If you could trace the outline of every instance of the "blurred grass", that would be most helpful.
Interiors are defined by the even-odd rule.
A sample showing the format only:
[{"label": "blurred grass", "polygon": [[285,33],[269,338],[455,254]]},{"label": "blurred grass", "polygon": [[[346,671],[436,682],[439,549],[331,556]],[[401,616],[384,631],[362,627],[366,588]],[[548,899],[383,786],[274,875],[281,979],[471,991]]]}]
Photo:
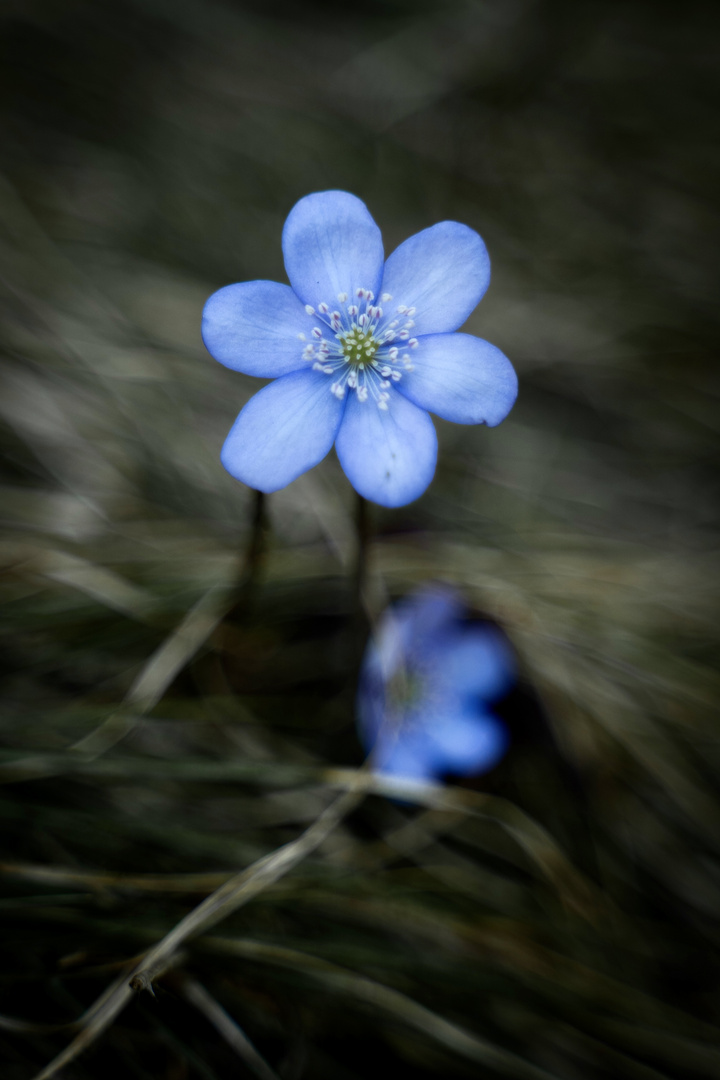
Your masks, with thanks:
[{"label": "blurred grass", "polygon": [[178,1080],[264,1074],[238,1029],[280,1077],[366,1077],[387,1061],[397,1077],[432,1075],[675,1078],[720,1076],[717,668],[717,312],[710,286],[717,249],[717,160],[708,138],[719,96],[711,52],[713,6],[630,3],[371,2],[358,9],[227,2],[39,0],[6,6],[0,40],[4,168],[0,183],[2,302],[3,711],[0,732],[4,953],[0,985],[2,1077],[30,1080],[68,1045],[97,998],[215,887],[301,833],[354,777],[362,759],[352,722],[359,643],[353,596],[354,499],[333,457],[270,500],[270,548],[251,597],[227,620],[252,516],[252,496],[223,472],[216,457],[233,417],[258,384],[212,363],[199,341],[199,313],[209,292],[235,279],[284,279],[279,234],[293,201],[309,191],[345,187],[368,202],[390,250],[409,234],[446,217],[466,222],[484,235],[494,264],[493,285],[467,328],[499,345],[517,364],[522,394],[510,418],[495,431],[438,424],[442,455],[434,485],[416,505],[376,515],[367,596],[374,609],[434,576],[453,581],[513,638],[524,684],[505,704],[514,750],[489,778],[441,792],[375,790],[302,864],[213,931],[188,942],[151,994],[139,993],[98,1042],[63,1071],[70,1080],[127,1075]]}]

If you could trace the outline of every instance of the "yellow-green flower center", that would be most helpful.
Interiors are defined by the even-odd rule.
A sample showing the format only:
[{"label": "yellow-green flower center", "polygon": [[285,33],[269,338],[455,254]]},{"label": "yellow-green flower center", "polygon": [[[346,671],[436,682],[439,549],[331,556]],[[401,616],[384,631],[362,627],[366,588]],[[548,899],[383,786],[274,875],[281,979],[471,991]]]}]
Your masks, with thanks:
[{"label": "yellow-green flower center", "polygon": [[355,325],[349,330],[338,335],[343,356],[350,363],[356,365],[371,363],[379,346],[371,331],[362,329]]},{"label": "yellow-green flower center", "polygon": [[424,681],[419,673],[402,667],[392,675],[386,684],[386,701],[391,711],[403,712],[419,703],[424,694]]}]

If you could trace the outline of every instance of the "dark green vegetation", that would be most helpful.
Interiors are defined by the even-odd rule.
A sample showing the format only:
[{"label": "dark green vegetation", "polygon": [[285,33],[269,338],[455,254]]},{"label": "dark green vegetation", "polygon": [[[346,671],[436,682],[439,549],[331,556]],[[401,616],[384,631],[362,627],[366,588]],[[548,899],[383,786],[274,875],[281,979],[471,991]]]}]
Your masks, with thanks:
[{"label": "dark green vegetation", "polygon": [[253,515],[252,495],[222,472],[217,454],[236,412],[258,384],[212,362],[198,338],[201,306],[212,290],[237,279],[283,279],[279,234],[286,213],[301,194],[341,186],[366,200],[391,248],[416,230],[450,217],[479,229],[493,258],[493,285],[467,328],[500,346],[517,364],[522,394],[510,418],[495,431],[438,424],[442,455],[435,483],[415,506],[374,514],[367,591],[371,608],[435,576],[458,582],[481,613],[500,620],[520,653],[524,686],[504,705],[515,743],[504,765],[475,784],[449,788],[443,807],[369,794],[312,854],[234,914],[183,946],[178,956],[63,1073],[67,1079],[214,1080],[263,1073],[233,1022],[284,1080],[445,1075],[590,1080],[718,1077],[720,899],[717,692],[717,376],[711,262],[718,249],[710,200],[719,176],[709,143],[717,101],[710,47],[712,6],[558,0],[290,5],[194,0],[39,0],[5,5],[0,45],[3,427],[4,704],[0,726],[3,963],[0,972],[0,1073],[5,1080],[30,1080],[94,1020],[78,1021],[106,988],[226,878],[300,834],[351,780],[363,758],[353,730],[354,681],[365,629],[354,596],[354,500],[333,457],[270,501],[266,558],[227,619]]}]

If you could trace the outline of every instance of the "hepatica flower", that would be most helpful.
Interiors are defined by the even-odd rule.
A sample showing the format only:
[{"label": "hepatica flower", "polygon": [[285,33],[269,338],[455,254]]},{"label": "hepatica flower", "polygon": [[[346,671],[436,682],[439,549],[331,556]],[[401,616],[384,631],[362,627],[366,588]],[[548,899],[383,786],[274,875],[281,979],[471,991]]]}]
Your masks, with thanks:
[{"label": "hepatica flower", "polygon": [[492,625],[468,621],[465,604],[453,590],[433,588],[422,590],[385,612],[367,649],[362,666],[357,698],[357,716],[360,735],[366,749],[373,750],[376,771],[419,780],[431,780],[447,774],[470,775],[487,771],[499,762],[508,748],[509,738],[505,724],[492,712],[492,704],[509,692],[516,679],[513,653],[505,637]]},{"label": "hepatica flower", "polygon": [[512,366],[500,350],[482,339],[457,331],[488,289],[490,266],[485,244],[475,231],[457,222],[442,222],[404,241],[385,262],[381,233],[365,205],[357,197],[339,190],[307,195],[293,207],[283,228],[282,247],[290,286],[265,280],[228,285],[211,296],[204,309],[202,335],[209,352],[224,365],[249,375],[273,379],[243,407],[222,449],[221,462],[234,477],[266,494],[281,489],[323,459],[334,443],[343,469],[357,493],[388,507],[404,505],[421,495],[434,476],[438,443],[429,411],[455,423],[496,425],[506,417],[517,396],[517,380]]}]

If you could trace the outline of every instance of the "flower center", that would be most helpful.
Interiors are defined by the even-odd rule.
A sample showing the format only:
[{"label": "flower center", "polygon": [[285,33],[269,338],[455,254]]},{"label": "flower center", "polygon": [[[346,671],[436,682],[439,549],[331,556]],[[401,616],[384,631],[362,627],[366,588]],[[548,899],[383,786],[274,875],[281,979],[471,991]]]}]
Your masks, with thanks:
[{"label": "flower center", "polygon": [[425,687],[425,681],[419,672],[403,668],[393,674],[386,684],[386,701],[390,710],[402,713],[418,704],[424,695]]},{"label": "flower center", "polygon": [[350,364],[361,365],[372,361],[379,347],[379,343],[374,337],[371,331],[364,331],[357,327],[337,335],[343,355]]},{"label": "flower center", "polygon": [[[303,332],[298,337],[306,343],[302,351],[303,359],[312,362],[312,368],[334,378],[328,390],[341,400],[348,391],[354,391],[359,402],[373,401],[380,410],[388,410],[392,385],[400,381],[404,374],[413,370],[410,354],[406,350],[418,348],[419,341],[411,336],[415,309],[400,305],[391,313],[385,314],[382,306],[374,303],[374,293],[370,290],[358,287],[353,298],[344,293],[337,296],[338,308],[333,311],[328,303],[321,302],[316,309],[307,303],[304,310],[314,319],[308,338]],[[380,299],[383,304],[392,300],[391,294],[383,293]]]}]

